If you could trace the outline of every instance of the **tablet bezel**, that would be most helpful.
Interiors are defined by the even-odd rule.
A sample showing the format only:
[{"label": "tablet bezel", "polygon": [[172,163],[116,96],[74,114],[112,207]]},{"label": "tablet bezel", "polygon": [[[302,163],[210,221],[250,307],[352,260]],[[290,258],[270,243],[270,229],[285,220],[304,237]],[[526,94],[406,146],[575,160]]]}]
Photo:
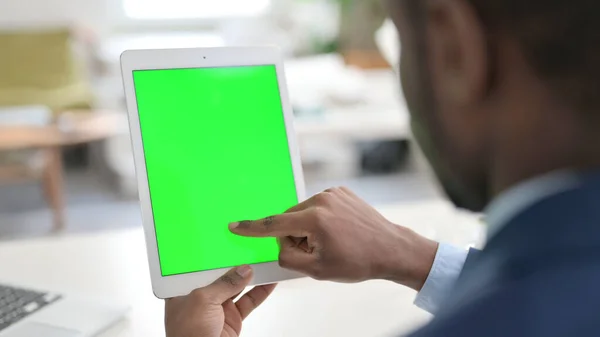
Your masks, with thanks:
[{"label": "tablet bezel", "polygon": [[[282,105],[298,200],[303,201],[305,197],[305,186],[299,151],[293,124],[293,114],[287,89],[282,56],[278,48],[274,47],[227,47],[225,48],[165,49],[159,50],[135,50],[125,51],[121,56],[121,64],[129,121],[141,209],[153,292],[159,298],[170,298],[188,294],[195,289],[209,284],[226,272],[229,268],[162,277],[159,259],[153,214],[151,205],[144,152],[142,142],[138,110],[133,78],[134,70],[223,67],[265,65],[275,65]],[[252,265],[254,272],[253,285],[272,283],[300,277],[297,273],[280,268],[277,262]]]}]

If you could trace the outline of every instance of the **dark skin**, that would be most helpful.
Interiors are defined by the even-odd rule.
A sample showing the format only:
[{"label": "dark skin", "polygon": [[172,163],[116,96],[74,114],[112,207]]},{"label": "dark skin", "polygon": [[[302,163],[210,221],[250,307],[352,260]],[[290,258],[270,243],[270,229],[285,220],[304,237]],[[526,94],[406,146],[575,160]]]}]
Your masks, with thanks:
[{"label": "dark skin", "polygon": [[312,197],[289,210],[284,214],[270,217],[256,221],[244,221],[231,225],[230,230],[239,235],[258,237],[277,237],[281,246],[279,262],[282,267],[304,273],[316,279],[350,283],[376,279],[385,279],[397,282],[417,290],[421,288],[427,277],[437,249],[437,243],[427,239],[406,228],[393,224],[348,189],[343,187],[329,189]]},{"label": "dark skin", "polygon": [[[465,189],[483,201],[471,210],[480,211],[492,198],[508,188],[533,177],[564,168],[586,170],[600,167],[600,145],[598,132],[587,127],[588,121],[574,108],[550,90],[549,85],[539,78],[525,59],[516,41],[509,36],[496,32],[486,34],[486,29],[467,0],[457,1],[419,1],[424,9],[425,25],[420,27],[407,17],[409,0],[393,1],[388,3],[402,41],[402,71],[405,91],[413,119],[424,120],[424,127],[437,133],[432,142],[441,161],[451,168],[456,178]],[[406,90],[412,85],[405,80],[425,77],[423,86]],[[426,42],[424,48],[419,47],[417,41],[424,38]],[[425,100],[435,101],[434,105],[426,104]]]},{"label": "dark skin", "polygon": [[[468,0],[388,0],[389,12],[398,30],[402,43],[401,78],[412,121],[413,131],[450,199],[459,207],[479,212],[496,196],[511,187],[531,178],[561,169],[582,170],[600,169],[600,136],[597,119],[592,123],[551,89],[526,60],[517,43],[512,37],[497,31],[492,32],[485,26]],[[334,188],[316,195],[285,213],[254,221],[243,221],[229,225],[231,231],[240,235],[254,237],[278,237],[281,246],[280,263],[283,267],[299,271],[318,279],[346,282],[356,282],[372,279],[386,279],[419,290],[427,278],[437,248],[437,244],[387,220],[346,188]],[[190,332],[168,336],[202,336]]]},{"label": "dark skin", "polygon": [[258,286],[249,291],[236,301],[234,300],[252,280],[252,270],[247,265],[231,270],[207,287],[195,290],[187,296],[180,297],[166,300],[165,307],[165,326],[167,336],[194,337],[238,337],[241,332],[243,320],[249,316],[251,312],[264,302],[274,289],[275,285]]}]

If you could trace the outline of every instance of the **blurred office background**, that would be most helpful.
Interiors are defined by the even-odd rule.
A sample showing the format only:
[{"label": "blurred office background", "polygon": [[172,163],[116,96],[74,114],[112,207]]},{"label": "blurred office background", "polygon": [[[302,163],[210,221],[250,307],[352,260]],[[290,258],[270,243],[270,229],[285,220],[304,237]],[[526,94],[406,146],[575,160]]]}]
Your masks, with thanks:
[{"label": "blurred office background", "polygon": [[0,240],[77,232],[100,231],[141,225],[132,156],[119,65],[119,55],[124,49],[276,44],[285,52],[288,82],[296,119],[297,136],[300,142],[308,192],[314,193],[331,186],[345,185],[373,204],[384,205],[440,198],[440,194],[410,135],[407,112],[395,70],[399,48],[394,30],[377,0],[85,0],[2,0],[0,4]]}]

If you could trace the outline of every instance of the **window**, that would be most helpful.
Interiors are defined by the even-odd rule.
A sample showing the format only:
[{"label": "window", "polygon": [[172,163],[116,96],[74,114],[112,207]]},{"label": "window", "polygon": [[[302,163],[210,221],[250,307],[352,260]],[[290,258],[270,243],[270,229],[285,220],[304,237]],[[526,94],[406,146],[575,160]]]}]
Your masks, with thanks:
[{"label": "window", "polygon": [[240,16],[252,16],[260,14],[269,8],[270,0],[123,0],[124,7],[126,15],[133,19],[148,19],[152,20],[177,19],[212,18]]}]

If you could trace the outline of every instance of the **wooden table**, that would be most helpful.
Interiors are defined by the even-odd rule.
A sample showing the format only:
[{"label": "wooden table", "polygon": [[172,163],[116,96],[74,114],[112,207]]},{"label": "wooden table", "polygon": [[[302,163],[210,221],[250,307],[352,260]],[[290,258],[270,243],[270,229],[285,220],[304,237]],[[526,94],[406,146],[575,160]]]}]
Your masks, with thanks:
[{"label": "wooden table", "polygon": [[65,223],[65,216],[63,186],[62,147],[92,142],[104,139],[126,130],[127,126],[127,118],[125,114],[106,112],[71,111],[61,114],[55,123],[45,126],[0,126],[0,151],[8,152],[12,151],[39,150],[44,154],[43,166],[40,172],[31,169],[25,165],[19,163],[0,167],[0,179],[10,182],[19,182],[23,180],[40,179],[47,201],[53,212],[53,221],[55,230],[63,228]]},{"label": "wooden table", "polygon": [[[163,315],[163,303],[152,295],[142,229],[137,229],[72,236],[53,236],[47,238],[0,243],[0,281],[42,289],[96,296],[102,299],[129,303],[131,311],[125,320],[103,333],[99,337],[155,337],[164,336]],[[281,283],[270,299],[248,318],[241,337],[302,337],[311,336],[344,337],[387,336],[405,334],[428,321],[430,316],[412,304],[415,295],[414,291],[390,282],[374,281],[357,284],[340,284],[303,279]],[[483,232],[481,225],[475,217],[457,212],[447,202],[434,201],[391,205],[378,208],[391,221],[411,228],[429,237],[466,247],[480,240]]]},{"label": "wooden table", "polygon": [[127,118],[125,114],[98,112],[69,112],[60,115],[54,124],[47,126],[34,127],[24,126],[0,126],[0,151],[12,151],[16,150],[61,147],[91,142],[103,139],[114,135],[127,126]]}]

